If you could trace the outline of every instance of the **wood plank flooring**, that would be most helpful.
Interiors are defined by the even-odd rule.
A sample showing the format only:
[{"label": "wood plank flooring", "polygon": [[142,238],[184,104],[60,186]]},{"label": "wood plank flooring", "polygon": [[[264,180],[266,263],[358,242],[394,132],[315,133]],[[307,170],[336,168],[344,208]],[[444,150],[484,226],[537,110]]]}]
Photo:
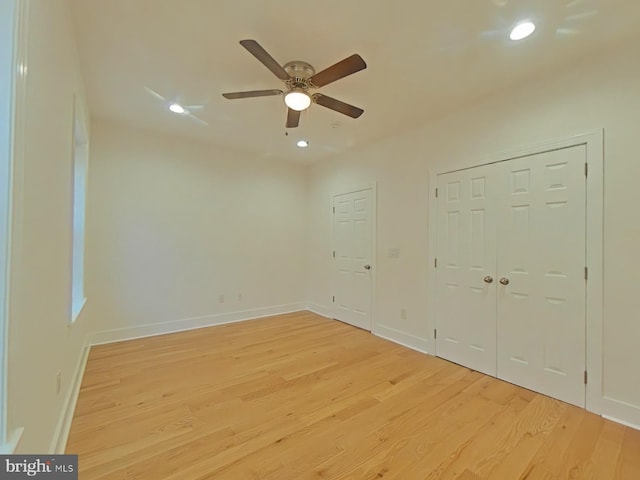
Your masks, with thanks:
[{"label": "wood plank flooring", "polygon": [[113,479],[178,480],[394,479],[401,480],[445,479],[460,480],[640,479],[640,433],[563,403],[430,356],[415,352],[347,325],[305,312],[95,347],[91,349],[66,451],[79,454],[81,480]]}]

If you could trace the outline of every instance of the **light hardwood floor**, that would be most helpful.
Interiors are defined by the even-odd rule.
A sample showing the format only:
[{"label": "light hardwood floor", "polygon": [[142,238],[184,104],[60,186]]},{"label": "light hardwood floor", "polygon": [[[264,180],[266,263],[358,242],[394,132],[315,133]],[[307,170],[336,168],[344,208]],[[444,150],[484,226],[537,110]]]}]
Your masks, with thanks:
[{"label": "light hardwood floor", "polygon": [[379,479],[532,480],[549,479],[640,480],[640,433],[563,403],[427,355],[420,354],[344,324],[305,312],[95,347],[91,349],[66,452],[79,454],[81,480],[104,479],[193,480]]}]

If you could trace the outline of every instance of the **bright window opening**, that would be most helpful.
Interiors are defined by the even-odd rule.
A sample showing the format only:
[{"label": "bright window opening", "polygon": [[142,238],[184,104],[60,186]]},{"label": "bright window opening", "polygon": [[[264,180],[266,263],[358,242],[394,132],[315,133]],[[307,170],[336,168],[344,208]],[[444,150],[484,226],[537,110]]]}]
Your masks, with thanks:
[{"label": "bright window opening", "polygon": [[7,348],[9,287],[11,203],[11,190],[13,143],[13,130],[14,44],[15,21],[17,8],[16,1],[4,1],[0,2],[0,454],[13,453],[8,444],[6,398]]},{"label": "bright window opening", "polygon": [[77,103],[75,108],[74,129],[73,174],[73,217],[72,246],[72,275],[71,298],[71,323],[75,322],[86,301],[85,292],[84,266],[85,258],[85,235],[86,197],[89,149],[85,119]]}]

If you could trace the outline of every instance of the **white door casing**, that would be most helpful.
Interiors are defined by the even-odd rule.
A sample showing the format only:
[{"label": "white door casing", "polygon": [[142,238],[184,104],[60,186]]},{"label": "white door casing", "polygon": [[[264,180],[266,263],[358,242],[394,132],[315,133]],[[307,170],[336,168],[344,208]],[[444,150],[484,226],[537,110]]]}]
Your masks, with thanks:
[{"label": "white door casing", "polygon": [[369,188],[333,196],[333,203],[334,260],[333,277],[333,318],[370,331],[372,327],[372,301],[373,237],[374,233],[373,224],[374,199],[373,189]]}]

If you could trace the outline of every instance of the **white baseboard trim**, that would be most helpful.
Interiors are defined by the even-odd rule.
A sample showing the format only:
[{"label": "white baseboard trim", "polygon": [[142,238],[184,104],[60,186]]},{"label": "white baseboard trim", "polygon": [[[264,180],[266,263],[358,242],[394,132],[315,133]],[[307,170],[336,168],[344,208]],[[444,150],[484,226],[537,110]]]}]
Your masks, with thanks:
[{"label": "white baseboard trim", "polygon": [[393,328],[382,325],[374,325],[372,333],[377,336],[425,354],[428,354],[428,343],[427,339],[412,335]]},{"label": "white baseboard trim", "polygon": [[250,310],[233,312],[178,320],[154,324],[143,325],[96,332],[89,335],[88,345],[98,345],[178,332],[254,319],[306,310],[306,302],[295,303],[261,308]]},{"label": "white baseboard trim", "polygon": [[329,307],[317,304],[308,304],[307,306],[307,310],[318,315],[322,316],[326,318],[333,319],[333,316],[331,312],[331,308]]},{"label": "white baseboard trim", "polygon": [[89,354],[90,347],[86,345],[83,348],[74,373],[72,382],[68,389],[57,425],[49,450],[49,454],[64,454],[78,398],[83,377]]},{"label": "white baseboard trim", "polygon": [[640,430],[640,425],[635,424],[604,414],[601,416],[606,419],[620,424],[636,430]]},{"label": "white baseboard trim", "polygon": [[22,437],[25,428],[18,428],[13,431],[8,437],[6,443],[0,445],[0,455],[10,455],[14,454],[19,443]]},{"label": "white baseboard trim", "polygon": [[608,397],[604,396],[602,400],[602,417],[616,422],[634,429],[640,430],[640,407],[633,405]]}]

